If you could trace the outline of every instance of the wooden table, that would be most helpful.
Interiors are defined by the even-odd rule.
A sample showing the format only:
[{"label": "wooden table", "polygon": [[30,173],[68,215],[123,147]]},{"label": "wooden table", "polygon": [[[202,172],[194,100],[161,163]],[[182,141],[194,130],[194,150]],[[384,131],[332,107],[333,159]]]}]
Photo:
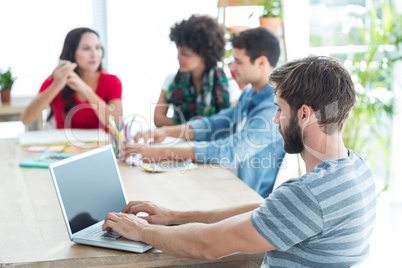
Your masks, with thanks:
[{"label": "wooden table", "polygon": [[[260,267],[264,254],[237,254],[214,261],[191,259],[172,256],[155,249],[143,254],[139,254],[115,250],[75,244],[69,239],[49,171],[45,169],[33,168],[21,168],[16,164],[22,160],[33,155],[17,144],[11,139],[0,140],[0,267],[86,267],[93,266],[134,267]],[[139,168],[128,166],[122,162],[119,167],[128,200],[150,200],[169,208],[182,210],[209,209],[262,201],[261,197],[227,170],[216,166],[199,166],[198,170],[183,172],[176,172],[153,174],[145,172]]]},{"label": "wooden table", "polygon": [[[20,118],[22,114],[33,98],[34,97],[12,97],[10,103],[0,103],[0,122],[20,121]],[[31,124],[27,126],[26,125],[26,130],[39,130],[43,129],[43,121],[41,117],[40,118]]]}]

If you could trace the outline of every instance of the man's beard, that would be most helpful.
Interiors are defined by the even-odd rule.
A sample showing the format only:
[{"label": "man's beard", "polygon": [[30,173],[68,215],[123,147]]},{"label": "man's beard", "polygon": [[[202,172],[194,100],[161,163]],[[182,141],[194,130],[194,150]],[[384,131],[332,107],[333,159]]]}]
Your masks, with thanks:
[{"label": "man's beard", "polygon": [[291,119],[286,129],[282,130],[279,125],[279,130],[282,135],[284,143],[284,150],[286,153],[293,154],[301,153],[304,149],[304,143],[302,135],[302,131],[297,121],[297,114],[292,111],[291,115]]}]

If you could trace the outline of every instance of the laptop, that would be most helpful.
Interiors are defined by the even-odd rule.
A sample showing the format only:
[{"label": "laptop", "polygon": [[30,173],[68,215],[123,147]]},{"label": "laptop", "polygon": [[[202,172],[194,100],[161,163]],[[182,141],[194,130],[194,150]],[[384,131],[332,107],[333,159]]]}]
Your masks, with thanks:
[{"label": "laptop", "polygon": [[120,212],[126,206],[127,202],[115,156],[110,147],[102,147],[50,164],[49,168],[70,239],[76,243],[141,253],[153,248],[149,245],[144,243],[126,239],[115,232],[102,232],[102,226],[106,215],[110,212]]}]

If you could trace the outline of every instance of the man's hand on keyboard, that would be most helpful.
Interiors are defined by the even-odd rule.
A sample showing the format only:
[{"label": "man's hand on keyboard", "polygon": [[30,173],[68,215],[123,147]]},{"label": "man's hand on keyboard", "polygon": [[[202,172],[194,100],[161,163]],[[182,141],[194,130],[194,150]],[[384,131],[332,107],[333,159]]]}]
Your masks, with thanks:
[{"label": "man's hand on keyboard", "polygon": [[102,234],[102,237],[108,239],[112,240],[116,240],[122,237],[120,234],[112,230],[113,231],[108,231]]},{"label": "man's hand on keyboard", "polygon": [[147,201],[130,201],[128,205],[124,208],[122,212],[136,215],[140,212],[144,212],[149,215],[145,217],[141,217],[150,223],[155,224],[164,225],[168,225],[177,224],[174,219],[175,212],[166,208],[157,205]]},{"label": "man's hand on keyboard", "polygon": [[102,229],[104,231],[111,231],[113,230],[118,233],[122,236],[128,239],[136,241],[142,241],[140,235],[140,231],[145,227],[143,226],[148,225],[147,221],[136,216],[131,214],[117,213],[109,213],[106,217]]}]

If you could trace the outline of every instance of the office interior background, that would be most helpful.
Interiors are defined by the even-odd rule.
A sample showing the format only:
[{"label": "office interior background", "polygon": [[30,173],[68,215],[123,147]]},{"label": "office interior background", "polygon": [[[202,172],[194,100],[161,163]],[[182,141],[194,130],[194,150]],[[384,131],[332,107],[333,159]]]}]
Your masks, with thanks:
[{"label": "office interior background", "polygon": [[[17,79],[12,90],[12,97],[36,95],[42,83],[51,73],[57,64],[65,36],[71,29],[83,26],[93,28],[100,34],[101,42],[105,49],[103,63],[106,70],[120,78],[123,85],[123,107],[125,116],[136,115],[138,127],[144,128],[153,128],[153,111],[159,96],[163,80],[167,74],[176,72],[178,67],[176,46],[169,39],[170,28],[174,23],[187,18],[192,14],[204,14],[219,18],[222,24],[223,10],[218,8],[218,0],[159,0],[149,1],[127,0],[0,0],[0,7],[0,70],[4,71],[10,67]],[[357,59],[371,48],[373,40],[367,37],[365,42],[360,34],[363,29],[380,27],[388,18],[383,9],[385,0],[282,0],[284,28],[287,58],[289,60],[310,55],[326,55],[338,58],[358,79],[360,74],[371,66],[364,66],[364,60],[356,64]],[[398,50],[402,43],[398,38],[402,31],[402,1],[393,0],[397,16],[392,18],[397,23],[389,38],[392,42],[379,45],[380,52],[372,65],[379,70],[387,81],[388,88],[382,88],[384,83],[371,86],[379,88],[367,95],[373,105],[376,100],[374,110],[379,109],[381,103],[393,102],[394,115],[385,131],[390,141],[389,147],[385,155],[378,153],[377,157],[368,160],[377,163],[379,201],[377,225],[372,241],[372,247],[376,257],[366,262],[364,267],[384,266],[391,267],[397,262],[402,260],[396,250],[402,237],[402,232],[396,226],[402,222],[402,171],[397,168],[402,159],[401,154],[402,144],[399,137],[402,130],[401,108],[402,104],[402,81],[400,60],[393,62],[399,55]],[[258,17],[262,10],[260,6],[242,6],[240,7],[227,7],[225,13],[225,26],[259,26]],[[0,138],[11,138],[16,137],[25,130],[21,122],[0,123]],[[370,140],[364,145],[369,151],[384,140],[374,141]],[[366,25],[372,16],[371,2],[378,17],[374,24]],[[365,93],[360,83],[355,87],[360,92]],[[362,116],[357,121],[367,119]],[[384,126],[377,126],[379,131]],[[356,137],[364,141],[364,137]]]}]

